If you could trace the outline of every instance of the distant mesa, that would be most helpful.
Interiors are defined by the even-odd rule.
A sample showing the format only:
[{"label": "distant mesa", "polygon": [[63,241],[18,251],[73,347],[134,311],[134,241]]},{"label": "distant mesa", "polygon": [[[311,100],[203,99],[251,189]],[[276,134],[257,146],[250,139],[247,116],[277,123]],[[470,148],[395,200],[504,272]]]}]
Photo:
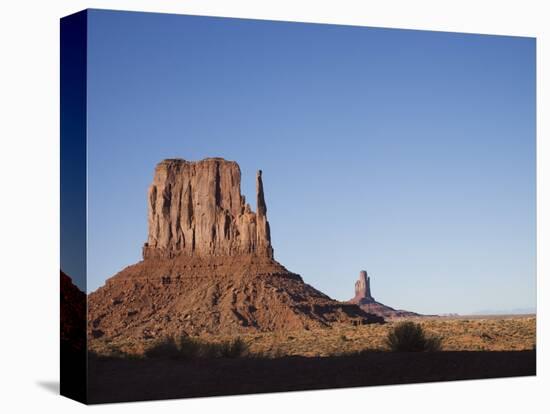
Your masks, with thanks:
[{"label": "distant mesa", "polygon": [[365,270],[361,270],[358,279],[355,284],[355,296],[348,303],[356,304],[364,311],[381,316],[385,318],[405,318],[425,316],[417,313],[403,310],[397,310],[393,308],[376,301],[372,295],[370,284],[370,278]]},{"label": "distant mesa", "polygon": [[527,308],[523,308],[501,309],[486,309],[478,311],[471,313],[471,315],[484,315],[488,316],[493,315],[536,315],[536,307],[529,307]]},{"label": "distant mesa", "polygon": [[209,158],[197,162],[175,159],[164,160],[157,165],[148,194],[148,237],[143,249],[143,261],[126,268],[106,281],[105,285],[89,295],[89,313],[88,332],[91,339],[122,337],[140,340],[172,335],[231,334],[253,330],[262,331],[283,331],[329,326],[334,323],[361,324],[384,322],[382,317],[364,311],[354,304],[336,301],[304,282],[300,276],[289,271],[274,259],[261,170],[256,175],[256,197],[257,211],[253,212],[241,192],[241,172],[237,163],[219,158]]}]

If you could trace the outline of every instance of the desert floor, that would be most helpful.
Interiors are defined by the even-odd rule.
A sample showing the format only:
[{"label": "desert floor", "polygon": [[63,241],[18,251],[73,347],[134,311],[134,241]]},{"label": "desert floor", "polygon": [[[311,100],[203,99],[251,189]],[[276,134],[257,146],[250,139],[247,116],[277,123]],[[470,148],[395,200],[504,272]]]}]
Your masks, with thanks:
[{"label": "desert floor", "polygon": [[[414,321],[421,324],[426,333],[438,336],[442,338],[443,351],[501,351],[532,350],[536,343],[536,319],[532,316],[512,316],[510,317],[478,317],[461,319],[457,318],[440,318],[418,319]],[[359,327],[339,326],[328,329],[324,329],[277,334],[271,333],[244,335],[239,336],[249,345],[251,352],[272,354],[276,356],[283,355],[296,355],[312,357],[338,356],[347,353],[368,350],[385,351],[384,341],[392,327],[400,321],[396,320],[385,324],[364,325]]]},{"label": "desert floor", "polygon": [[[339,356],[358,351],[385,351],[384,341],[390,331],[399,320],[384,323],[358,326],[336,325],[330,328],[310,330],[290,331],[283,333],[262,332],[225,336],[203,335],[202,339],[212,342],[241,338],[248,346],[252,353],[271,357],[292,356],[320,357]],[[488,316],[421,318],[413,319],[416,323],[421,324],[427,334],[438,336],[442,338],[443,351],[507,351],[534,350],[536,342],[536,317],[532,315],[511,315],[509,316]],[[139,355],[155,341],[135,343],[120,338],[112,340],[95,340],[89,343],[89,349],[101,355],[117,354],[120,352]]]},{"label": "desert floor", "polygon": [[[147,359],[138,355],[143,346],[122,341],[92,342],[91,349],[95,351],[89,361],[88,400],[92,403],[272,392],[457,380],[536,375],[536,319],[533,315],[518,316],[444,318],[417,319],[428,334],[441,336],[443,348],[441,352],[414,353],[388,352],[383,340],[396,321],[381,325],[368,325],[356,327],[345,326],[280,334],[262,333],[238,335],[247,344],[252,357],[180,360],[167,358]],[[232,338],[211,336],[201,338],[213,342]]]}]

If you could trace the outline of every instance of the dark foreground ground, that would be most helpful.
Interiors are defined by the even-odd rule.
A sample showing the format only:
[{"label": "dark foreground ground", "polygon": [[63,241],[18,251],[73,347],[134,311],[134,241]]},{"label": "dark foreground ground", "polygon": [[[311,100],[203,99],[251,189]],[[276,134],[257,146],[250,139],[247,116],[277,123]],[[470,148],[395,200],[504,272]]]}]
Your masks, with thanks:
[{"label": "dark foreground ground", "polygon": [[374,352],[359,356],[311,358],[305,357],[286,357],[274,359],[247,358],[202,360],[143,359],[93,359],[89,361],[88,403],[99,403],[244,394],[397,384],[536,375],[536,351],[507,351],[475,352],[449,351],[432,353],[406,353]]}]

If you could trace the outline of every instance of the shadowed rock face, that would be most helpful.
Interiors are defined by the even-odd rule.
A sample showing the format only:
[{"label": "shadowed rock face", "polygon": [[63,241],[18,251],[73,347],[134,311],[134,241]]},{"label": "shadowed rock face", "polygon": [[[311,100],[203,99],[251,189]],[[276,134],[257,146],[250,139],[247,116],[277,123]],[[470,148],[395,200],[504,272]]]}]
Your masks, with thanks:
[{"label": "shadowed rock face", "polygon": [[156,167],[153,182],[149,189],[148,198],[148,239],[143,250],[143,257],[174,257],[181,254],[191,256],[208,256],[215,255],[232,256],[251,254],[273,258],[273,250],[271,246],[269,225],[266,214],[267,210],[264,195],[261,171],[258,171],[256,181],[258,213],[253,212],[240,192],[241,172],[237,163],[219,158],[210,158],[197,162],[191,162],[180,159],[171,159],[160,162]]},{"label": "shadowed rock face", "polygon": [[86,294],[80,290],[77,286],[73,284],[72,279],[61,270],[60,275],[60,316],[61,342],[65,349],[69,349],[77,351],[81,351],[85,349],[86,339]]},{"label": "shadowed rock face", "polygon": [[87,393],[86,385],[87,379],[87,345],[86,322],[87,309],[86,306],[86,294],[75,285],[70,277],[61,270],[60,278],[60,393],[71,398],[75,398],[79,401],[85,401]]}]

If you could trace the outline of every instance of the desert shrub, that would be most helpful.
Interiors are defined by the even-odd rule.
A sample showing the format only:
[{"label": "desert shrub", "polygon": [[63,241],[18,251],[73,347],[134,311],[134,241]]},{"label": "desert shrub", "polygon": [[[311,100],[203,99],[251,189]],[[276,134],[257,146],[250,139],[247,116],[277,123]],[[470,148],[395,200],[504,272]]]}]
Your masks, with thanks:
[{"label": "desert shrub", "polygon": [[234,358],[246,356],[248,353],[248,348],[245,342],[238,338],[231,341],[225,341],[217,343],[203,341],[199,339],[186,336],[182,336],[178,338],[170,337],[162,339],[146,351],[145,355],[149,358],[157,358],[159,357],[181,359],[216,358]]},{"label": "desert shrub", "polygon": [[153,346],[145,351],[145,356],[149,358],[156,358],[160,357],[175,358],[179,356],[179,349],[175,339],[171,337],[168,337],[156,342]]},{"label": "desert shrub", "polygon": [[406,321],[397,324],[389,333],[386,339],[386,345],[391,351],[398,352],[421,352],[425,351],[432,352],[441,350],[441,338],[439,337],[427,335],[421,325],[410,321]]},{"label": "desert shrub", "polygon": [[210,343],[202,341],[196,338],[185,336],[181,336],[177,342],[178,350],[179,352],[178,357],[183,359],[206,358],[210,358],[214,356],[212,348]]},{"label": "desert shrub", "polygon": [[247,357],[255,359],[276,359],[283,358],[289,355],[283,350],[281,346],[275,345],[269,349],[259,350],[254,351],[256,352],[248,352]]},{"label": "desert shrub", "polygon": [[248,347],[246,343],[240,338],[236,338],[236,339],[232,341],[228,341],[220,344],[220,356],[228,358],[233,358],[242,357],[248,354]]}]

